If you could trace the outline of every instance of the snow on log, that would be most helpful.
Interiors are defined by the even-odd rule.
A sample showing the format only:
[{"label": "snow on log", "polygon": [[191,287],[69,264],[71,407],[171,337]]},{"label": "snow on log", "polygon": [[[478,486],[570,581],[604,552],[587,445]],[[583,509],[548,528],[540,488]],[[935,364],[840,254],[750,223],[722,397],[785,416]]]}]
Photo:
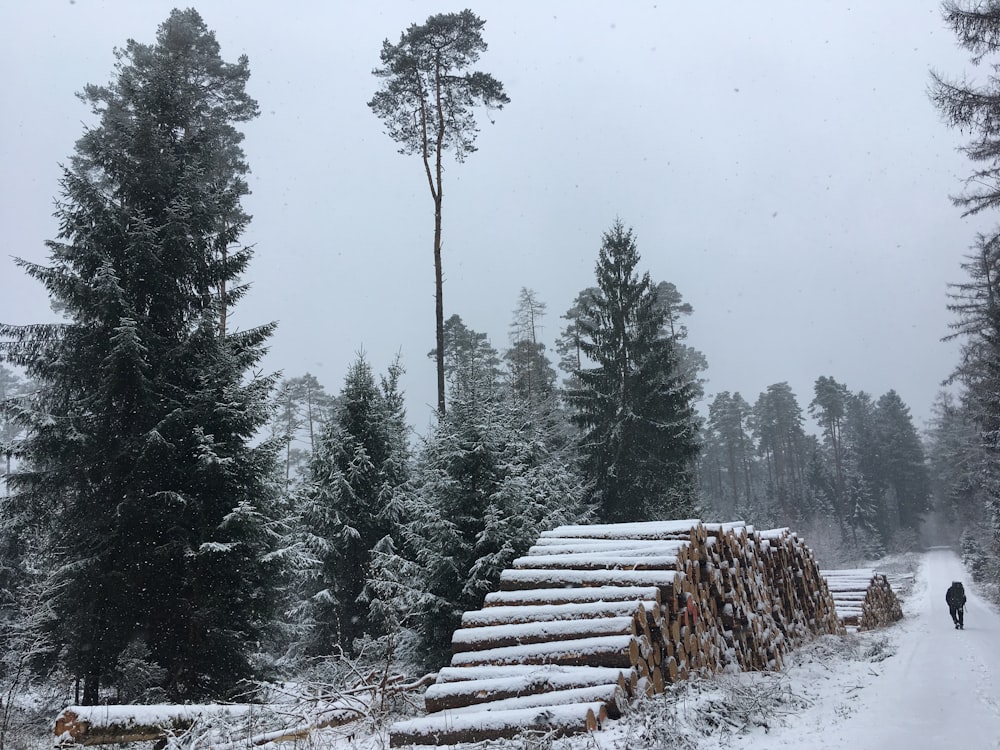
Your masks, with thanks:
[{"label": "snow on log", "polygon": [[682,520],[678,521],[622,523],[617,524],[567,525],[540,533],[541,539],[558,538],[578,538],[626,540],[661,540],[675,538],[687,538],[701,526],[700,520]]},{"label": "snow on log", "polygon": [[426,709],[429,713],[449,709],[454,709],[520,697],[544,694],[574,689],[613,686],[625,697],[634,693],[637,678],[632,671],[584,667],[557,668],[543,667],[526,674],[499,676],[502,672],[498,671],[498,676],[439,683],[431,686],[424,695]]},{"label": "snow on log", "polygon": [[632,556],[675,556],[689,542],[680,540],[616,540],[581,538],[552,538],[540,540],[528,550],[527,556],[540,556],[584,554],[602,556],[621,554]]},{"label": "snow on log", "polygon": [[574,639],[586,637],[619,636],[634,636],[643,634],[643,628],[634,616],[608,618],[540,622],[461,629],[454,631],[452,639],[452,648],[454,653]]},{"label": "snow on log", "polygon": [[525,624],[532,622],[550,622],[611,617],[628,617],[645,616],[657,622],[660,618],[660,604],[655,600],[628,599],[624,601],[600,601],[551,605],[495,606],[464,613],[461,622],[463,628],[476,628],[503,625]]},{"label": "snow on log", "polygon": [[510,738],[529,731],[541,732],[554,737],[597,730],[606,717],[604,705],[600,702],[550,706],[514,710],[486,711],[464,714],[445,711],[423,718],[399,722],[393,725],[390,732],[390,747],[397,747],[412,744],[446,745],[481,742],[495,739]]},{"label": "snow on log", "polygon": [[[59,713],[55,722],[56,746],[123,744],[137,742],[161,742],[171,735],[178,735],[188,730],[198,721],[221,721],[246,724],[247,735],[237,742],[212,745],[213,750],[229,750],[305,739],[314,730],[344,725],[364,716],[357,704],[331,703],[328,708],[316,714],[311,722],[288,722],[289,717],[295,717],[294,707],[282,705],[244,704],[188,704],[69,706]],[[279,728],[255,734],[250,729],[252,721],[262,717],[274,722]]]},{"label": "snow on log", "polygon": [[241,718],[253,710],[262,711],[264,706],[203,704],[205,705],[151,705],[141,706],[131,705],[69,706],[56,717],[55,734],[58,742],[91,745],[152,741],[162,738],[168,733],[182,731],[191,727],[196,720],[207,718],[221,718],[230,719]]},{"label": "snow on log", "polygon": [[492,664],[503,665],[513,665],[550,664],[576,666],[594,666],[627,668],[635,664],[635,653],[641,648],[634,636],[620,635],[549,642],[456,653],[452,658],[452,666],[471,666]]},{"label": "snow on log", "polygon": [[609,554],[603,553],[598,554],[578,553],[574,554],[530,555],[515,559],[512,564],[515,569],[565,569],[588,570],[655,570],[675,566],[677,559],[676,555],[643,555],[637,556],[620,552]]},{"label": "snow on log", "polygon": [[501,572],[500,583],[501,589],[506,591],[545,588],[601,586],[656,586],[664,589],[672,588],[682,580],[682,575],[672,570],[532,570],[508,569]]},{"label": "snow on log", "polygon": [[504,590],[487,594],[484,600],[484,607],[544,604],[557,605],[561,604],[624,601],[636,599],[651,599],[660,603],[661,591],[657,586],[596,586],[579,589],[567,588],[561,586],[553,589],[541,589],[508,591]]},{"label": "snow on log", "polygon": [[543,693],[526,694],[503,698],[495,698],[487,703],[469,705],[448,710],[453,715],[469,714],[487,710],[491,712],[500,711],[598,702],[603,705],[605,715],[611,719],[619,718],[627,700],[627,696],[623,688],[617,684],[608,684],[547,691]]},{"label": "snow on log", "polygon": [[530,676],[537,676],[558,680],[562,678],[580,678],[579,686],[617,682],[620,675],[627,674],[626,670],[598,667],[582,667],[543,665],[492,665],[480,667],[444,667],[439,670],[436,683],[428,688],[429,692],[442,684],[492,679],[511,679]]}]

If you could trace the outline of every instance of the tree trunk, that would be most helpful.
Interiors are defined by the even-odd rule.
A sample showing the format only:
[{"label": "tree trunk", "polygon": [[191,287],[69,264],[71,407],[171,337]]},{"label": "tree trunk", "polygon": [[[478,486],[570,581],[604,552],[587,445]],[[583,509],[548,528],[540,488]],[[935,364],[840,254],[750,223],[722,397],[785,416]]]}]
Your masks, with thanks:
[{"label": "tree trunk", "polygon": [[99,697],[99,676],[89,669],[84,678],[84,682],[82,700],[82,705],[92,706],[97,705]]},{"label": "tree trunk", "polygon": [[445,416],[445,379],[444,356],[444,321],[443,298],[443,279],[441,249],[442,206],[440,180],[440,165],[438,175],[438,186],[434,201],[435,205],[434,250],[435,288],[436,351],[437,401],[438,412],[440,416]]},{"label": "tree trunk", "polygon": [[222,268],[218,284],[219,306],[219,322],[218,327],[220,339],[225,339],[227,334],[228,300],[226,272],[226,267],[228,259],[227,226],[227,221],[223,218],[221,231],[217,241],[220,260]]}]

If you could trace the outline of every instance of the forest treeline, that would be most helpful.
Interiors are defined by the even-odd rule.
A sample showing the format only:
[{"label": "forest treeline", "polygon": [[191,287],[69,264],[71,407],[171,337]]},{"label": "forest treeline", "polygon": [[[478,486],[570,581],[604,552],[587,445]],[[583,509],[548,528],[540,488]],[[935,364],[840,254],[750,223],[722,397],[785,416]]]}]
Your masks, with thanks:
[{"label": "forest treeline", "polygon": [[[955,333],[964,343],[962,362],[923,436],[896,391],[874,396],[820,373],[809,395],[777,382],[750,400],[735,391],[705,396],[708,364],[684,324],[695,312],[675,285],[643,272],[637,235],[619,218],[595,242],[594,280],[560,316],[560,334],[550,347],[541,337],[548,306],[526,285],[515,302],[505,347],[453,314],[436,322],[434,356],[444,380],[433,421],[422,436],[409,430],[401,385],[406,363],[398,361],[379,374],[359,352],[339,384],[321,383],[311,374],[283,379],[257,370],[273,325],[232,332],[225,321],[244,295],[253,251],[239,241],[250,219],[241,208],[247,166],[238,125],[258,115],[258,104],[246,92],[249,60],[225,63],[214,35],[194,10],[173,11],[151,45],[131,41],[119,51],[112,83],[83,89],[97,122],[86,129],[64,170],[48,264],[18,263],[46,288],[64,322],[23,326],[0,324],[0,430],[5,461],[0,534],[0,648],[4,681],[23,692],[34,679],[71,686],[79,703],[185,701],[233,698],[258,679],[300,677],[325,658],[382,659],[424,669],[442,664],[463,610],[476,609],[504,569],[545,529],[563,523],[693,518],[793,527],[833,561],[869,559],[919,546],[921,526],[932,516],[959,532],[980,576],[996,575],[1000,317],[994,310],[996,238],[983,238],[965,266],[971,280],[954,288]],[[433,17],[382,50],[387,96],[372,102],[377,115],[393,118],[415,90],[421,57],[405,46],[471,38],[465,62],[478,60],[483,23],[467,12]],[[439,124],[437,145],[471,149],[472,115]],[[470,72],[483,97],[509,102],[499,83]],[[410,144],[433,176],[433,150]]]}]

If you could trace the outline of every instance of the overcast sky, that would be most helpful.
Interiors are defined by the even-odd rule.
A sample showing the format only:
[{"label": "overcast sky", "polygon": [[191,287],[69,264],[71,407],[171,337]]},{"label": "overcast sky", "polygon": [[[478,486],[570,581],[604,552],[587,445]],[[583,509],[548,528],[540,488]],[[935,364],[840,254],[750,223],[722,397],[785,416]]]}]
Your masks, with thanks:
[{"label": "overcast sky", "polygon": [[[740,391],[751,403],[770,384],[787,380],[806,409],[815,379],[824,374],[875,397],[894,388],[911,408],[919,428],[957,357],[957,345],[940,341],[948,333],[947,284],[964,280],[960,264],[977,231],[992,227],[994,218],[964,219],[948,199],[972,168],[956,149],[963,139],[944,125],[926,97],[930,68],[959,77],[971,66],[943,24],[937,0],[650,2],[517,1],[467,2],[483,20],[489,49],[478,66],[502,80],[512,102],[483,125],[478,151],[463,164],[448,163],[444,188],[445,315],[455,314],[503,348],[520,287],[529,287],[549,306],[543,334],[550,347],[577,292],[592,284],[601,235],[617,217],[634,229],[644,266],[655,281],[672,281],[694,309],[688,343],[707,355],[707,400],[720,391]],[[195,4],[230,62],[247,53],[262,117],[245,127],[252,194],[245,203],[254,220],[243,239],[257,248],[248,279],[253,287],[232,321],[241,328],[279,320],[265,367],[292,377],[312,371],[331,392],[339,391],[347,366],[362,348],[378,371],[401,352],[412,423],[426,426],[435,401],[433,363],[425,355],[433,346],[432,204],[419,158],[402,156],[366,105],[375,90],[381,43],[431,15],[466,8],[434,2],[209,2]],[[26,323],[52,320],[44,290],[15,266],[13,256],[43,262],[58,228],[51,216],[61,168],[91,115],[74,92],[112,79],[113,49],[131,38],[148,43],[176,3],[153,0],[28,0],[0,2],[0,94],[4,115],[0,120],[0,322]]]}]

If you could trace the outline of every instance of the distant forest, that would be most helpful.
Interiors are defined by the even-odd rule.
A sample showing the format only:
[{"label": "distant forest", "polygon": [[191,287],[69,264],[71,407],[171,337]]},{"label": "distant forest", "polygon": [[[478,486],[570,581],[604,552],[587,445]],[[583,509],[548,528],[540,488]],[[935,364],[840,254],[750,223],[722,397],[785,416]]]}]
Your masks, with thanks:
[{"label": "distant forest", "polygon": [[[46,288],[64,323],[0,327],[0,444],[4,456],[0,541],[0,703],[34,685],[60,685],[80,704],[234,699],[256,680],[305,678],[324,658],[397,663],[410,674],[442,665],[463,611],[478,608],[505,568],[544,531],[557,524],[698,518],[793,529],[831,566],[851,565],[935,543],[959,544],[974,576],[987,583],[1000,580],[1000,235],[976,237],[950,301],[962,355],[923,435],[896,391],[870,395],[821,372],[807,395],[779,381],[757,395],[722,391],[705,404],[706,359],[684,325],[696,312],[673,283],[645,273],[632,228],[614,217],[594,244],[594,280],[559,317],[560,334],[551,347],[539,336],[548,308],[527,285],[515,300],[505,348],[446,310],[438,282],[438,316],[427,328],[440,378],[435,422],[420,436],[409,428],[400,385],[405,361],[377,373],[360,353],[338,383],[322,383],[309,373],[283,379],[257,371],[273,327],[231,331],[226,319],[244,295],[253,251],[239,241],[250,220],[242,208],[247,167],[239,125],[258,116],[258,104],[246,93],[249,61],[224,62],[214,35],[194,9],[171,13],[150,45],[130,42],[118,52],[115,79],[83,90],[98,122],[85,130],[64,170],[48,264],[19,265]],[[473,153],[476,110],[509,102],[501,82],[470,68],[484,49],[482,20],[468,12],[433,16],[384,46],[371,108],[403,151],[421,159],[435,209],[433,250],[440,278],[441,158]],[[974,134],[975,188],[958,202],[968,212],[993,210],[1000,201],[1000,95],[933,75],[932,101],[952,124]],[[945,5],[959,41],[978,55],[1000,31],[997,19]],[[428,61],[451,66],[455,75],[434,80]]]}]

